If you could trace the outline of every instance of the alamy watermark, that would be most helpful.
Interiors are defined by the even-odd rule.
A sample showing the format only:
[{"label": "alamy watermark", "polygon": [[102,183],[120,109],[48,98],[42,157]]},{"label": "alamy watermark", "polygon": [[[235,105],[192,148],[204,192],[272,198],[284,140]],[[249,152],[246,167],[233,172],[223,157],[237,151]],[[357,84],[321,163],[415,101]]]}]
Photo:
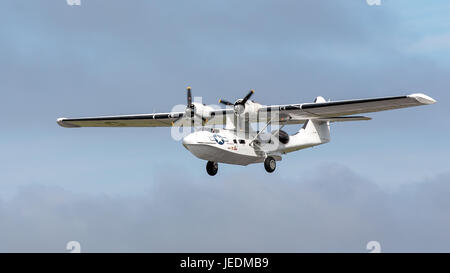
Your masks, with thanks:
[{"label": "alamy watermark", "polygon": [[381,4],[381,0],[366,0],[367,4],[371,6],[380,6]]},{"label": "alamy watermark", "polygon": [[278,133],[283,126],[284,119],[279,109],[267,109],[260,105],[252,102],[244,107],[243,112],[237,112],[234,107],[223,108],[218,105],[205,105],[202,101],[202,97],[194,97],[191,108],[182,104],[176,105],[172,108],[170,113],[172,122],[171,135],[172,139],[179,141],[188,135],[196,131],[202,131],[209,130],[213,132],[218,132],[221,128],[229,129],[235,133],[238,138],[249,139],[255,138],[255,144],[270,150],[278,148],[279,143]]},{"label": "alamy watermark", "polygon": [[377,241],[369,241],[366,246],[366,249],[371,251],[369,252],[371,253],[381,253],[381,244]]},{"label": "alamy watermark", "polygon": [[81,0],[66,0],[67,4],[67,5],[72,6],[80,6],[81,4]]},{"label": "alamy watermark", "polygon": [[77,241],[69,241],[66,245],[66,250],[70,251],[70,253],[81,253],[81,244]]}]

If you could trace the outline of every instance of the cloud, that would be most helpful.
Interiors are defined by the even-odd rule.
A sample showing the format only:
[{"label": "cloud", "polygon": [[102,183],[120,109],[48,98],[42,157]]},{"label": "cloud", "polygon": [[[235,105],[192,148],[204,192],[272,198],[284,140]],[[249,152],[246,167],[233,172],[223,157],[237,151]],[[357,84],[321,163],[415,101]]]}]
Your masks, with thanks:
[{"label": "cloud", "polygon": [[408,185],[392,193],[382,190],[372,182],[342,166],[328,165],[320,168],[317,176],[303,180],[273,180],[269,175],[249,176],[244,173],[230,179],[218,177],[208,181],[194,181],[176,174],[159,180],[151,192],[135,196],[121,197],[98,195],[75,194],[56,187],[32,186],[24,187],[12,200],[0,202],[0,217],[2,221],[0,228],[0,251],[47,251],[64,252],[66,242],[74,240],[79,241],[84,252],[108,251],[188,252],[233,251],[283,252],[312,251],[316,252],[345,251],[366,252],[365,245],[370,240],[380,241],[383,251],[449,251],[450,203],[447,197],[450,192],[450,174],[444,174],[428,180]]}]

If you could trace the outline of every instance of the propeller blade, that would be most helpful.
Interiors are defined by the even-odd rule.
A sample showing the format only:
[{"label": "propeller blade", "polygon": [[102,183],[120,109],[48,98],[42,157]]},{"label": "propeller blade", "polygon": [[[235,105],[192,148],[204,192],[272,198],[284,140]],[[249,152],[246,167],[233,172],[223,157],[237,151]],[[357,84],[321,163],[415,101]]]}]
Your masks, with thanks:
[{"label": "propeller blade", "polygon": [[245,104],[252,95],[253,95],[254,91],[255,90],[250,90],[250,92],[245,96],[241,102],[241,104]]},{"label": "propeller blade", "polygon": [[230,106],[231,106],[235,104],[228,101],[220,99],[219,102],[219,103]]},{"label": "propeller blade", "polygon": [[192,106],[192,98],[191,87],[187,87],[187,107],[191,108]]}]

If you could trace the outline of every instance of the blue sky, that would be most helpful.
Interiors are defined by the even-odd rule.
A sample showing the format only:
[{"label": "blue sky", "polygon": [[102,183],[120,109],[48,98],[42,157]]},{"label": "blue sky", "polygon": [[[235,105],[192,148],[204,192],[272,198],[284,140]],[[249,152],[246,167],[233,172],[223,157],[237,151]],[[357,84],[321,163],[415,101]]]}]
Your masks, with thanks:
[{"label": "blue sky", "polygon": [[[370,6],[364,1],[163,1],[82,1],[81,6],[68,6],[65,1],[16,1],[4,1],[0,13],[0,76],[2,133],[0,137],[0,214],[10,221],[10,230],[0,230],[0,251],[64,251],[65,242],[78,239],[88,245],[87,251],[179,250],[344,251],[364,251],[365,241],[384,238],[389,250],[447,250],[444,239],[439,246],[420,234],[419,245],[407,247],[391,230],[408,230],[413,217],[396,221],[381,217],[376,221],[392,223],[392,229],[376,228],[370,233],[360,218],[342,217],[342,226],[333,221],[328,206],[342,208],[336,212],[348,217],[349,209],[338,199],[327,200],[328,193],[346,197],[346,191],[331,191],[334,180],[345,177],[342,187],[368,186],[363,189],[373,195],[372,187],[380,190],[388,207],[379,211],[416,204],[406,193],[418,188],[434,192],[445,192],[449,171],[448,163],[449,115],[448,98],[450,62],[449,2],[445,1],[382,1],[382,6]],[[203,97],[203,102],[215,104],[219,98],[235,99],[241,97],[250,89],[256,89],[254,99],[263,104],[276,104],[310,102],[318,95],[335,100],[406,94],[422,92],[438,100],[436,105],[370,114],[372,121],[332,124],[332,140],[329,144],[287,155],[271,175],[265,173],[262,164],[244,167],[220,165],[219,177],[209,178],[205,171],[205,162],[195,158],[178,142],[172,140],[168,128],[99,128],[67,129],[58,127],[55,121],[59,117],[160,112],[170,111],[174,105],[185,103],[185,88],[192,85],[194,95]],[[279,226],[269,229],[270,234],[284,233],[312,239],[298,248],[274,235],[265,243],[257,240],[232,244],[219,240],[197,247],[194,242],[197,235],[188,232],[195,221],[202,223],[211,215],[198,216],[197,209],[209,206],[223,212],[225,218],[243,217],[236,206],[225,203],[235,200],[249,214],[256,213],[266,200],[253,194],[258,192],[275,203],[272,213],[282,222],[293,216],[309,219],[312,211],[324,211],[321,219],[310,218],[311,228],[298,235]],[[133,229],[138,221],[147,222],[149,231],[164,228],[153,226],[154,221],[177,226],[193,242],[156,238],[141,241],[124,235],[120,229],[111,232],[111,237],[96,241],[99,232],[92,221],[96,217],[84,201],[110,215],[104,222],[124,221],[124,229],[145,237],[149,234],[144,230]],[[288,205],[282,196],[305,187],[312,196],[300,211],[283,211]],[[343,236],[329,244],[319,239],[349,225],[360,231],[360,237]],[[214,238],[223,233],[246,236],[215,217],[217,233],[208,233]],[[178,208],[172,202],[181,194],[186,218],[170,221],[163,215],[177,215]],[[30,208],[42,208],[39,212],[54,220],[52,225],[38,228],[41,218],[28,215]],[[435,224],[450,221],[431,204],[428,219]],[[377,207],[367,209],[356,196],[351,205],[363,207],[355,215],[370,215]],[[263,219],[257,218],[241,228],[252,230]],[[28,222],[29,227],[14,231],[14,223]],[[193,199],[204,194],[218,199],[207,198],[199,205]],[[162,206],[160,213],[146,213],[142,208],[155,209],[155,205]],[[81,227],[68,227],[63,224],[76,218]],[[330,226],[330,230],[318,229],[313,235],[314,223]],[[61,217],[57,210],[61,206],[67,207],[69,214]],[[116,244],[107,244],[118,235],[124,238]],[[131,204],[130,211],[124,212],[120,204]],[[25,241],[23,234],[37,234]],[[54,239],[46,238],[56,232],[59,236]],[[131,212],[136,217],[121,219]]]}]

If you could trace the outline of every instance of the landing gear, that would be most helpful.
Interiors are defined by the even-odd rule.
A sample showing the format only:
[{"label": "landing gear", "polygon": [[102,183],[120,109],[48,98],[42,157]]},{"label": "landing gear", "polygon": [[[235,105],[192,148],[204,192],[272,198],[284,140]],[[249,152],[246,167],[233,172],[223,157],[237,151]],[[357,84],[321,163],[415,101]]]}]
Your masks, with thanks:
[{"label": "landing gear", "polygon": [[270,156],[269,156],[265,159],[264,164],[264,166],[267,172],[272,173],[276,168],[276,162],[274,158]]},{"label": "landing gear", "polygon": [[208,161],[206,167],[207,173],[211,176],[213,176],[217,174],[218,170],[218,163],[216,162]]}]

